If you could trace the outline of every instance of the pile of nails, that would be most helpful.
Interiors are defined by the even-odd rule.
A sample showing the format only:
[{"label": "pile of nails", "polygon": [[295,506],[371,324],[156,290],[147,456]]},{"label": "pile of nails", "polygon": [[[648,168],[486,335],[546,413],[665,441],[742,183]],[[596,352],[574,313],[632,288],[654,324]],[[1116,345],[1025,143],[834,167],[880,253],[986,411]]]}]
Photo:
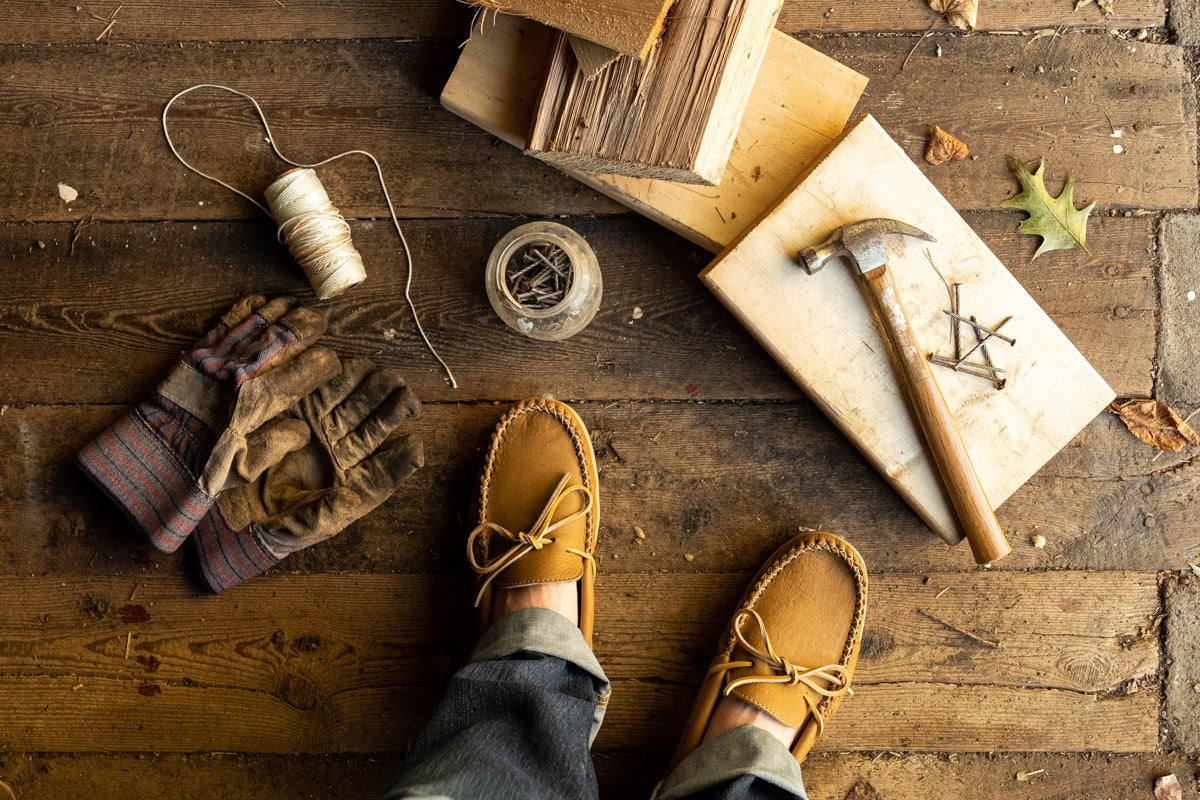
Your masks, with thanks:
[{"label": "pile of nails", "polygon": [[505,283],[509,292],[521,306],[534,309],[546,309],[561,303],[571,284],[573,270],[571,262],[562,248],[550,243],[533,243],[522,248],[513,254],[506,266]]}]

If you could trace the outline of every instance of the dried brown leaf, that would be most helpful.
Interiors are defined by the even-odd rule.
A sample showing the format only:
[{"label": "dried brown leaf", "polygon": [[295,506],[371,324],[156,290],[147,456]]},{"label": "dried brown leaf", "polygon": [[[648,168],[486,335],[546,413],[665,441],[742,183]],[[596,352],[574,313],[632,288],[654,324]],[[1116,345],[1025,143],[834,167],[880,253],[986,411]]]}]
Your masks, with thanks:
[{"label": "dried brown leaf", "polygon": [[928,0],[929,7],[945,16],[948,23],[960,29],[974,31],[976,27],[978,0]]},{"label": "dried brown leaf", "polygon": [[877,790],[867,780],[859,780],[845,796],[845,800],[882,800],[881,796]]},{"label": "dried brown leaf", "polygon": [[1090,4],[1095,3],[1105,17],[1110,17],[1113,13],[1113,0],[1077,0],[1073,10],[1078,11]]},{"label": "dried brown leaf", "polygon": [[930,164],[939,165],[949,160],[960,161],[965,159],[969,154],[969,150],[966,144],[951,134],[937,126],[933,126],[929,133],[924,153],[924,157]]},{"label": "dried brown leaf", "polygon": [[1155,800],[1182,800],[1182,788],[1177,778],[1174,774],[1168,774],[1157,779],[1155,783],[1154,792]]},{"label": "dried brown leaf", "polygon": [[1200,445],[1200,437],[1192,427],[1167,406],[1155,400],[1131,400],[1124,403],[1112,403],[1107,410],[1117,414],[1132,434],[1144,442],[1165,451],[1178,451],[1189,445]]}]

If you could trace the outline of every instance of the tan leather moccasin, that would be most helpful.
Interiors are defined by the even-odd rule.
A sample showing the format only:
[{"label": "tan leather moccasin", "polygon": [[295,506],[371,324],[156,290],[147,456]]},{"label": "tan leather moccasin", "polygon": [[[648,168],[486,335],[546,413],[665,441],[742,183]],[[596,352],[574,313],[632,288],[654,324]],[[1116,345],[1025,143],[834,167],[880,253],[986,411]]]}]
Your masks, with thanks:
[{"label": "tan leather moccasin", "polygon": [[482,477],[478,504],[480,520],[468,539],[468,559],[477,576],[476,608],[481,632],[491,621],[494,589],[563,581],[579,581],[579,627],[590,647],[592,641],[596,568],[594,554],[599,526],[598,477],[594,452],[584,423],[570,407],[547,397],[523,401],[503,416],[493,435]]},{"label": "tan leather moccasin", "polygon": [[799,763],[803,761],[849,689],[861,642],[867,598],[867,573],[860,555],[849,543],[829,532],[809,532],[792,539],[774,553],[749,586],[722,639],[722,648],[712,663],[690,715],[672,763],[672,767],[700,744],[714,709],[722,697],[731,694],[800,732],[790,750]]}]

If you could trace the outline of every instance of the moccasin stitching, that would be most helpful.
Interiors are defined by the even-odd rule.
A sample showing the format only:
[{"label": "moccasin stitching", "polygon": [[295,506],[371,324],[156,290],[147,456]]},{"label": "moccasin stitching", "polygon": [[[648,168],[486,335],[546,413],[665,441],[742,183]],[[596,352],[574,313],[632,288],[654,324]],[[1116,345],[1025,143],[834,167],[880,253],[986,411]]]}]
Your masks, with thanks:
[{"label": "moccasin stitching", "polygon": [[[543,400],[527,401],[520,403],[504,415],[497,425],[492,437],[492,443],[486,460],[484,473],[481,479],[479,515],[479,523],[486,521],[487,501],[499,444],[510,424],[523,414],[536,411],[548,413],[560,422],[567,430],[573,443],[584,486],[595,496],[595,490],[588,467],[588,450],[574,422],[563,410],[563,406],[555,402],[548,403]],[[585,550],[590,553],[595,551],[595,537],[592,512],[596,501],[594,498],[584,517],[586,529],[585,538]],[[480,544],[483,557],[489,556],[488,540],[485,536]]]},{"label": "moccasin stitching", "polygon": [[[855,557],[840,539],[829,540],[823,536],[815,541],[806,542],[790,550],[774,562],[755,584],[741,607],[753,608],[771,581],[794,560],[805,553],[817,549],[826,550],[835,554],[851,568],[855,579],[855,608],[850,630],[839,661],[843,667],[847,666],[855,645],[859,641],[865,619],[866,576]],[[737,645],[736,638],[731,630],[724,654],[729,658]],[[834,698],[825,698],[818,702],[818,711],[823,714],[827,711]]]}]

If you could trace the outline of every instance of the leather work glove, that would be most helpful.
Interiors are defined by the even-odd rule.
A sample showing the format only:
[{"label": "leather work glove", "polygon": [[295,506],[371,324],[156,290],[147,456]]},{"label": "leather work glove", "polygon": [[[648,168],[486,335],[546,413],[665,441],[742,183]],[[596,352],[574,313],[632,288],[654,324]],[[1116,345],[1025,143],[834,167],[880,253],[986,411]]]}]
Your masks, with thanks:
[{"label": "leather work glove", "polygon": [[380,505],[395,492],[400,483],[424,463],[421,441],[411,434],[387,440],[402,422],[420,413],[420,403],[396,371],[378,368],[366,358],[345,361],[341,374],[301,400],[288,414],[312,430],[312,437],[305,446],[288,454],[250,483],[224,491],[197,528],[194,540],[201,575],[211,591],[220,592],[267,570],[292,553],[331,538]]},{"label": "leather work glove", "polygon": [[328,321],[318,311],[298,306],[295,298],[253,296],[240,299],[204,336],[187,350],[153,395],[83,448],[76,459],[85,473],[120,506],[159,551],[172,552],[179,547],[212,506],[219,491],[255,479],[261,471],[309,441],[309,429],[299,420],[280,416],[283,411],[339,373],[340,361],[331,349],[311,346],[324,332]]}]

